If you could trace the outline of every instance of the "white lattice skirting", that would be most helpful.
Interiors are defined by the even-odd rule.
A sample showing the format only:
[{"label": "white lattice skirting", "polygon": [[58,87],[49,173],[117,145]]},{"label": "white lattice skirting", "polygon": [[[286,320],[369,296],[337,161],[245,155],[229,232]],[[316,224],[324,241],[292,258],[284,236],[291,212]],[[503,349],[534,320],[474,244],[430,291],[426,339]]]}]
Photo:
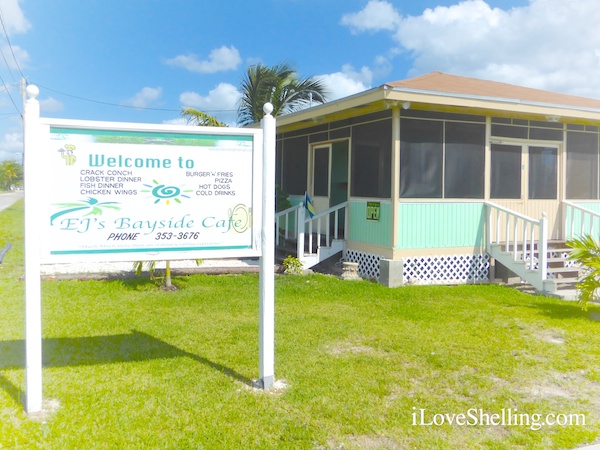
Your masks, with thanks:
[{"label": "white lattice skirting", "polygon": [[455,255],[433,256],[416,257],[404,258],[404,274],[403,278],[406,283],[428,284],[440,284],[457,283],[480,282],[489,280],[490,257],[486,254],[468,254],[466,255]]},{"label": "white lattice skirting", "polygon": [[369,279],[375,279],[379,280],[380,272],[380,264],[381,256],[361,252],[354,250],[348,249],[346,253],[346,261],[359,263],[358,273],[362,278]]},{"label": "white lattice skirting", "polygon": [[[404,271],[403,278],[405,283],[424,284],[442,284],[480,282],[489,280],[490,257],[486,254],[467,254],[460,255],[424,256],[403,258],[404,264]],[[359,276],[368,279],[380,279],[380,264],[381,256],[361,252],[349,249],[346,254],[346,259],[351,262],[359,262]]]}]

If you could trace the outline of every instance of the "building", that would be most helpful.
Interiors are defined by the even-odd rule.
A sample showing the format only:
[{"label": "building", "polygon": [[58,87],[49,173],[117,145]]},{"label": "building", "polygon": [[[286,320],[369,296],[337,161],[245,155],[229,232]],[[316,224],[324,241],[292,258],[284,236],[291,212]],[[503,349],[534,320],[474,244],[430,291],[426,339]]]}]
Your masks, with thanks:
[{"label": "building", "polygon": [[326,233],[324,248],[337,237],[348,261],[359,262],[361,276],[383,280],[385,284],[483,282],[495,276],[490,271],[497,261],[544,292],[554,290],[561,276],[553,267],[563,255],[562,248],[546,252],[546,247],[583,232],[597,233],[600,228],[599,168],[600,100],[556,93],[436,72],[419,77],[385,84],[358,94],[277,118],[277,182],[296,205],[302,202],[307,191],[318,212],[328,210],[319,224],[307,220],[305,227],[309,240]]}]

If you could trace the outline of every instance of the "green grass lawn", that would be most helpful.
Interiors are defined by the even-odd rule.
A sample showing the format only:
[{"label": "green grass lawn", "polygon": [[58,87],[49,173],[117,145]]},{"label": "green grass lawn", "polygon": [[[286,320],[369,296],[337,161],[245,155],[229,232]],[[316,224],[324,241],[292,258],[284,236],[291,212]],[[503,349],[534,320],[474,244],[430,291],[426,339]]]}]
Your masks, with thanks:
[{"label": "green grass lawn", "polygon": [[[105,281],[43,281],[44,391],[46,413],[36,418],[24,414],[21,399],[24,389],[24,296],[23,289],[22,202],[0,214],[0,246],[10,240],[14,245],[0,268],[0,448],[96,449],[152,448],[261,449],[361,449],[572,448],[595,441],[600,431],[600,337],[597,307],[583,313],[577,303],[532,296],[499,286],[411,287],[391,289],[369,282],[342,281],[328,275],[276,277],[276,389],[269,393],[251,388],[258,375],[258,276],[182,276],[174,279],[179,291],[161,291],[147,278]],[[485,414],[539,414],[542,421],[549,414],[583,414],[587,424],[566,426],[486,425],[418,425],[421,409],[427,423],[436,415],[478,413]]]}]

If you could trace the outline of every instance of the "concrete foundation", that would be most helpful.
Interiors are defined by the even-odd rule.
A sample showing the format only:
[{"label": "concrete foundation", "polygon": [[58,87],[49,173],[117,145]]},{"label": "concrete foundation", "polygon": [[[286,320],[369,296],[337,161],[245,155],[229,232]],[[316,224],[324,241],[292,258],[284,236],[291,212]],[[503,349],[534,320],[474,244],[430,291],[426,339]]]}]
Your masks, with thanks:
[{"label": "concrete foundation", "polygon": [[404,264],[402,260],[398,260],[380,259],[380,273],[379,282],[383,285],[389,287],[397,287],[404,285],[403,271],[404,273]]}]

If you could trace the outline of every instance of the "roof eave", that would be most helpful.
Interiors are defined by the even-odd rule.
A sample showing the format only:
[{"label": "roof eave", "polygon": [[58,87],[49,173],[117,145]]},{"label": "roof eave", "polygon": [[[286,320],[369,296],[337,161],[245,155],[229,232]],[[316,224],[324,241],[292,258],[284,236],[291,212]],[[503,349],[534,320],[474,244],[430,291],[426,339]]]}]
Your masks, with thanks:
[{"label": "roof eave", "polygon": [[320,118],[338,113],[342,111],[367,105],[379,101],[385,100],[385,92],[389,90],[389,86],[382,85],[353,95],[288,114],[282,115],[277,117],[277,126],[284,127],[299,122],[316,121]]},{"label": "roof eave", "polygon": [[387,99],[396,101],[435,104],[449,106],[475,108],[485,110],[492,110],[544,116],[548,115],[559,116],[564,118],[583,119],[600,121],[600,108],[579,107],[570,105],[539,102],[499,97],[483,96],[414,89],[388,86]]},{"label": "roof eave", "polygon": [[395,102],[436,105],[474,110],[490,113],[499,112],[543,117],[548,116],[560,117],[561,119],[586,120],[600,122],[600,109],[561,104],[548,103],[508,98],[427,90],[392,86],[386,84],[346,97],[309,108],[277,117],[277,126],[284,129],[294,125],[320,123],[326,116],[333,116],[352,109],[359,110],[377,102]]}]

